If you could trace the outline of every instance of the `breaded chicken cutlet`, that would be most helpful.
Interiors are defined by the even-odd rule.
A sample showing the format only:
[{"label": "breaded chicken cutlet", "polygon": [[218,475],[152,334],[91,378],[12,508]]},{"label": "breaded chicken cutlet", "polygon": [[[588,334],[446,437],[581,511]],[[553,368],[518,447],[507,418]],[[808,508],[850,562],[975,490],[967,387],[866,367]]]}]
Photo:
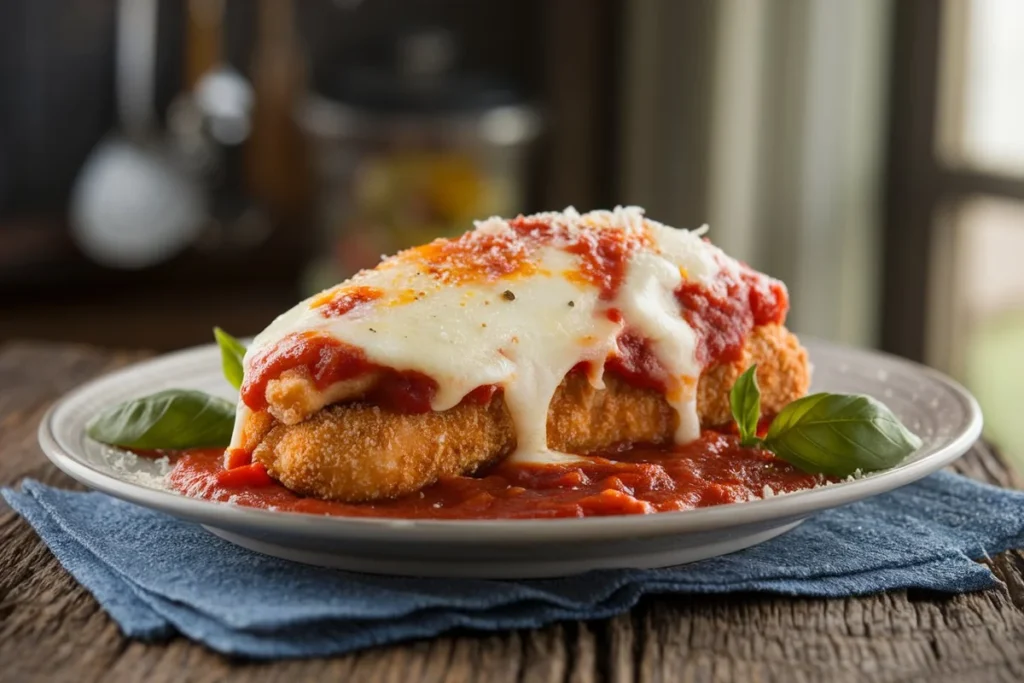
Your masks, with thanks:
[{"label": "breaded chicken cutlet", "polygon": [[[511,454],[517,445],[512,417],[500,395],[496,395],[485,405],[468,401],[445,411],[406,415],[358,402],[330,406],[294,426],[268,420],[266,432],[254,438],[253,458],[264,465],[270,475],[294,491],[323,498],[354,502],[396,497],[419,489],[444,476],[472,473]],[[613,374],[605,377],[605,389],[594,389],[583,372],[572,372],[560,384],[547,414],[547,443],[552,450],[584,454],[605,451],[624,443],[663,444],[672,440],[678,418],[660,393],[631,385]],[[739,373],[756,363],[764,410],[769,415],[806,393],[809,381],[806,353],[791,333],[777,325],[755,328],[739,361],[718,365],[703,374],[698,385],[698,412],[704,425],[717,426],[729,423],[728,392]]]}]

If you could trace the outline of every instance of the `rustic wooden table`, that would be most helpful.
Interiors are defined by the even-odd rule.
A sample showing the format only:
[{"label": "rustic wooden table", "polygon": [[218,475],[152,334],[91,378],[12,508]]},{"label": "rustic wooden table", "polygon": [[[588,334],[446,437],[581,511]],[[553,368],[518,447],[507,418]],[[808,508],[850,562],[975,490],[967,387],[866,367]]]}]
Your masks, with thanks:
[{"label": "rustic wooden table", "polygon": [[[280,681],[329,680],[410,683],[421,681],[778,681],[994,681],[1024,681],[1024,552],[1009,552],[987,561],[1004,585],[985,592],[952,597],[912,590],[846,600],[796,599],[766,595],[648,598],[630,614],[605,621],[561,624],[542,629],[489,635],[462,633],[431,640],[369,650],[344,657],[300,661],[250,662],[223,657],[180,637],[160,644],[126,640],[90,595],[65,572],[27,524],[0,501],[0,680],[22,681]],[[25,476],[71,489],[80,487],[49,464],[37,446],[35,432],[43,412],[58,395],[91,377],[143,356],[138,353],[115,353],[77,346],[17,343],[0,347],[0,485],[13,486]],[[979,444],[956,468],[971,477],[1008,487],[1022,484],[991,450]]]}]

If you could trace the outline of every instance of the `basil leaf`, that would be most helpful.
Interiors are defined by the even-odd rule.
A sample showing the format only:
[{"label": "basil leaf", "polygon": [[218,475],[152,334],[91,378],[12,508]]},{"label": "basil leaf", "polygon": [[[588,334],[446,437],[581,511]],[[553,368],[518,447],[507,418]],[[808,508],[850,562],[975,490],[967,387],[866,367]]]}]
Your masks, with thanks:
[{"label": "basil leaf", "polygon": [[86,428],[86,434],[100,442],[123,447],[150,450],[177,450],[190,448],[227,446],[231,439],[235,414],[235,405],[229,401],[197,391],[170,389],[143,398],[135,399],[107,409],[91,419]]},{"label": "basil leaf", "polygon": [[228,382],[236,389],[240,389],[244,376],[243,358],[247,350],[242,343],[219,327],[215,327],[213,331],[221,352],[223,373]]},{"label": "basil leaf", "polygon": [[760,417],[760,392],[756,378],[756,365],[752,365],[736,380],[730,392],[730,405],[732,414],[740,433],[742,446],[750,446],[758,443],[757,428]]},{"label": "basil leaf", "polygon": [[844,477],[858,470],[870,471],[888,468],[897,464],[922,445],[920,439],[906,428],[884,404],[868,396],[819,393],[796,400],[785,407],[774,420],[764,441],[764,445],[782,459],[806,471]]}]

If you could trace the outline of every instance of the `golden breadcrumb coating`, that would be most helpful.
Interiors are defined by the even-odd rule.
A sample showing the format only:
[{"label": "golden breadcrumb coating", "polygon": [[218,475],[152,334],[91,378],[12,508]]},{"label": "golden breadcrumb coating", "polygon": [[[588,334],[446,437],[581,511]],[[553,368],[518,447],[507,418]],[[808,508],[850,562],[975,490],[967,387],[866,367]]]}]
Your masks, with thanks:
[{"label": "golden breadcrumb coating", "polygon": [[[360,403],[330,405],[298,424],[285,424],[272,418],[263,420],[245,436],[255,460],[265,465],[270,475],[292,490],[309,495],[352,502],[389,498],[414,492],[444,476],[469,474],[508,455],[516,448],[516,436],[511,417],[499,393],[486,406],[467,401],[447,411],[403,415]],[[583,454],[635,443],[658,444],[670,441],[676,426],[676,415],[660,393],[632,386],[617,377],[606,374],[604,390],[594,389],[583,373],[570,373],[558,388],[550,406],[547,427],[549,448]],[[729,392],[736,377],[752,364],[757,364],[763,414],[773,414],[807,392],[810,377],[807,355],[794,336],[780,325],[765,325],[751,331],[739,361],[710,368],[701,376],[698,388],[698,411],[703,427],[730,423]]]},{"label": "golden breadcrumb coating", "polygon": [[757,379],[761,394],[762,415],[775,415],[787,404],[806,394],[810,384],[810,368],[806,351],[799,343],[798,338],[781,325],[767,325],[754,328],[746,340],[740,358],[733,363],[721,364],[709,368],[702,374],[698,387],[698,411],[703,426],[716,426],[732,422],[729,393],[738,376],[752,365],[757,365]]}]

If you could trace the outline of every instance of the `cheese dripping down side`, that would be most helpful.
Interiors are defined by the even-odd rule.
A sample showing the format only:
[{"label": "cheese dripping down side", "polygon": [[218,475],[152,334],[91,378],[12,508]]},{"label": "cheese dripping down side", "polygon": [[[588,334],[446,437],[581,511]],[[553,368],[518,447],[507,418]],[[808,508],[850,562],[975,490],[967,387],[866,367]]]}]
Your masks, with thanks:
[{"label": "cheese dripping down side", "polygon": [[[324,335],[361,350],[369,362],[380,367],[420,373],[437,382],[429,407],[436,411],[449,410],[480,386],[500,387],[517,433],[517,450],[509,457],[516,462],[544,463],[576,458],[547,449],[546,429],[548,405],[566,374],[585,362],[591,384],[602,389],[605,362],[623,352],[619,343],[624,331],[643,339],[657,362],[667,401],[677,413],[676,443],[685,443],[700,436],[695,393],[703,367],[699,360],[697,332],[687,322],[675,293],[685,280],[709,288],[719,287],[723,274],[738,279],[742,265],[702,238],[703,231],[677,230],[645,218],[639,207],[619,207],[612,211],[543,213],[507,221],[496,217],[477,223],[475,229],[457,240],[440,240],[399,254],[333,288],[302,302],[278,318],[251,343],[245,358],[247,380],[255,358],[294,334]],[[239,447],[252,408],[240,400],[231,447]],[[326,386],[308,408],[313,411],[337,400],[337,392]]]}]

